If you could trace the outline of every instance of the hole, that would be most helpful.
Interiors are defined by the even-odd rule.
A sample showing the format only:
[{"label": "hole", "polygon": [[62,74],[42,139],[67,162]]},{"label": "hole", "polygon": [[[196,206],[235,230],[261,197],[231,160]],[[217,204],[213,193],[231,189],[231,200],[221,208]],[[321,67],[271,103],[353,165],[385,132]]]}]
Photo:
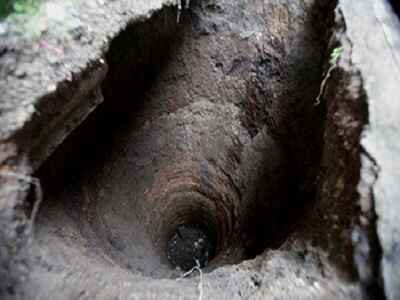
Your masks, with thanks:
[{"label": "hole", "polygon": [[[167,9],[143,24],[132,24],[114,40],[107,55],[109,71],[102,88],[105,101],[55,152],[37,173],[43,183],[46,197],[38,218],[35,246],[50,254],[44,259],[48,265],[62,267],[62,272],[91,279],[93,274],[101,274],[105,282],[129,275],[138,280],[156,280],[160,278],[176,278],[199,263],[206,273],[226,264],[236,264],[282,245],[292,231],[306,204],[314,197],[314,184],[321,150],[324,108],[314,108],[313,100],[318,93],[326,41],[321,38],[327,29],[324,24],[303,21],[313,15],[303,11],[298,25],[302,33],[294,31],[276,39],[268,40],[272,33],[268,31],[278,20],[251,16],[260,12],[249,3],[247,9],[227,5],[223,10],[205,8],[198,2],[190,12],[182,16],[179,30],[176,23],[176,11]],[[37,273],[51,273],[55,284],[65,279],[39,263]],[[261,52],[259,35],[252,35],[249,27],[265,36],[269,53]],[[283,44],[292,45],[293,38],[299,48],[289,54]],[[302,32],[310,32],[305,38]],[[240,56],[236,51],[240,45]]]},{"label": "hole", "polygon": [[[226,237],[228,236],[221,231],[228,221],[225,217],[218,219],[215,207],[209,205],[212,201],[200,194],[190,191],[176,193],[164,200],[171,203],[170,210],[166,209],[165,220],[161,225],[160,233],[162,244],[165,244],[166,257],[173,268],[177,268],[186,271],[198,265],[202,267],[207,267],[221,249],[221,245]],[[224,224],[219,227],[219,223]]]},{"label": "hole", "polygon": [[208,265],[209,261],[213,258],[213,254],[215,250],[215,244],[209,234],[209,231],[202,226],[197,224],[182,224],[177,227],[173,235],[169,239],[167,245],[167,256],[172,265],[186,271],[189,270],[198,265],[202,268]]}]

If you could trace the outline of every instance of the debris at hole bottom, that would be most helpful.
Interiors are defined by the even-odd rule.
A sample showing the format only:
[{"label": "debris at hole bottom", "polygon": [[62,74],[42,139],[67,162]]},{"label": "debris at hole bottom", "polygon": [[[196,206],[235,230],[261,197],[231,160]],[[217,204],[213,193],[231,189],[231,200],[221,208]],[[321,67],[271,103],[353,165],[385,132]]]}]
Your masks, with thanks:
[{"label": "debris at hole bottom", "polygon": [[167,247],[167,256],[172,265],[186,271],[196,266],[196,261],[198,261],[200,267],[204,267],[208,264],[213,248],[213,246],[209,238],[203,230],[192,226],[180,225],[172,237],[168,242]]}]

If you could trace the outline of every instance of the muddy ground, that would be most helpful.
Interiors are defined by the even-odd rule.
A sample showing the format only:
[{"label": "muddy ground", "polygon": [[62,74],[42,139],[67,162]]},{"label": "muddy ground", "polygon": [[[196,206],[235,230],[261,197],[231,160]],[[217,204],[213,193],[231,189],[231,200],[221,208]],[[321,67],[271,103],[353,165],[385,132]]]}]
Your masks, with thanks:
[{"label": "muddy ground", "polygon": [[[45,3],[35,16],[23,16],[1,23],[0,68],[2,99],[0,103],[0,165],[1,169],[0,236],[0,293],[6,298],[29,299],[110,299],[249,299],[396,299],[399,292],[397,281],[396,225],[388,211],[396,208],[393,193],[375,194],[375,183],[380,190],[399,174],[386,164],[386,158],[395,155],[385,148],[376,148],[378,133],[369,130],[368,124],[380,128],[397,126],[395,121],[381,123],[380,115],[388,109],[396,116],[397,108],[387,101],[384,109],[373,104],[394,94],[396,81],[371,79],[380,64],[392,64],[397,55],[386,55],[397,46],[396,19],[387,2],[355,4],[347,1],[253,1],[202,0],[182,2],[154,0],[134,3],[120,1],[60,2]],[[359,26],[358,11],[364,11],[367,27],[377,15],[390,47],[380,38],[368,44],[377,48],[373,54],[360,45],[366,41],[366,27]],[[32,32],[21,33],[20,25],[32,19],[36,21]],[[332,63],[331,52],[340,50],[340,56]],[[378,174],[379,164],[385,165],[382,178]]]}]

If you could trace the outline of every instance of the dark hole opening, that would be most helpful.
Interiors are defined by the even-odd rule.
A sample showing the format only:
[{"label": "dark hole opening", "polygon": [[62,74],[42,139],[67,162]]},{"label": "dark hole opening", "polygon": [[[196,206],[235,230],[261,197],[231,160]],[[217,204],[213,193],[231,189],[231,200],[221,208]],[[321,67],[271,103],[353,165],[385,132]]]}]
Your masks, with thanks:
[{"label": "dark hole opening", "polygon": [[202,268],[207,266],[210,260],[214,257],[215,249],[215,240],[210,236],[210,232],[202,226],[197,224],[183,224],[178,226],[173,234],[169,239],[167,243],[167,257],[172,265],[186,271],[191,269],[196,266]]},{"label": "dark hole opening", "polygon": [[[168,218],[160,208],[155,214],[160,218],[164,228],[149,234],[162,236],[162,242],[155,251],[145,235],[147,223],[145,219],[153,203],[125,208],[125,198],[116,199],[115,193],[103,198],[99,197],[105,186],[114,184],[116,193],[125,187],[127,192],[123,196],[130,200],[137,189],[158,186],[152,181],[154,174],[158,174],[159,169],[149,169],[144,175],[143,182],[136,181],[131,183],[131,170],[115,167],[116,157],[109,159],[122,142],[127,147],[117,154],[129,158],[124,162],[129,166],[148,163],[134,152],[142,152],[144,159],[151,148],[141,147],[153,138],[156,146],[160,140],[151,135],[151,129],[162,132],[157,126],[146,130],[141,143],[134,144],[136,149],[132,152],[130,137],[137,131],[158,118],[166,111],[169,118],[192,103],[185,102],[181,94],[171,94],[162,101],[152,103],[152,98],[159,97],[157,88],[151,88],[155,84],[169,85],[178,81],[190,68],[174,57],[183,43],[193,43],[202,37],[202,33],[192,32],[190,20],[182,19],[188,30],[171,37],[169,31],[159,32],[160,25],[168,18],[159,14],[154,20],[139,27],[128,28],[117,37],[111,46],[107,59],[110,69],[103,86],[104,102],[66,141],[40,171],[39,175],[54,199],[66,197],[64,203],[46,203],[49,219],[58,221],[57,214],[50,216],[53,212],[65,210],[69,218],[82,225],[89,240],[113,259],[132,271],[155,277],[170,277],[171,265],[185,271],[197,266],[204,267],[217,260],[215,267],[226,261],[218,260],[231,245],[245,252],[228,261],[234,263],[256,256],[269,247],[279,246],[293,228],[285,228],[285,224],[295,225],[304,204],[303,198],[313,198],[313,190],[304,184],[305,173],[311,173],[309,181],[313,181],[315,173],[307,163],[311,165],[316,161],[312,159],[303,160],[304,147],[311,153],[309,145],[302,145],[303,140],[316,140],[314,144],[319,144],[320,134],[315,129],[308,132],[304,114],[322,116],[319,111],[308,112],[300,105],[293,114],[291,107],[276,108],[280,118],[294,120],[286,130],[291,139],[286,147],[293,159],[285,166],[290,166],[293,175],[281,189],[274,187],[276,197],[289,191],[297,196],[294,202],[283,203],[285,198],[272,200],[263,198],[242,210],[248,210],[247,214],[238,215],[233,206],[222,206],[220,198],[216,203],[221,207],[211,214],[208,206],[201,210],[192,208],[193,203],[188,201],[189,211],[176,208]],[[212,183],[211,176],[215,165],[208,160],[202,165],[196,165],[199,169],[187,169],[203,178],[202,186],[209,184],[220,190],[222,200],[228,198],[226,191],[232,190],[240,194],[230,177],[229,171],[216,168],[217,178]],[[316,63],[313,70],[314,85],[306,83],[309,88],[301,88],[302,64],[297,64],[290,79],[302,97],[311,97],[317,89],[320,66]],[[263,195],[263,186],[278,176],[275,171],[270,177],[248,172],[248,176],[259,177],[259,182],[253,182],[257,187],[253,193],[257,198],[259,193]],[[233,143],[228,156],[230,164],[240,163],[240,149]],[[182,73],[165,76],[165,71],[171,63]],[[169,260],[168,271],[159,265],[160,253]],[[153,160],[166,161],[170,158],[160,151]],[[176,126],[171,126],[165,138],[174,135]],[[108,224],[105,215],[113,214],[114,222]],[[127,237],[133,226],[140,234]],[[162,178],[168,176],[172,168],[165,168]],[[215,160],[219,158],[219,153],[211,152]],[[139,216],[133,225],[131,215]],[[114,172],[107,174],[105,164]],[[241,227],[232,225],[241,220]],[[108,203],[120,201],[114,207]],[[224,231],[223,226],[235,228]],[[320,124],[321,120],[313,118],[314,122]],[[93,212],[86,211],[92,204]],[[135,252],[135,247],[146,249]],[[319,147],[314,150],[318,158]],[[154,199],[144,197],[143,202]],[[224,134],[220,140],[229,139]],[[210,115],[214,108],[203,115]],[[204,144],[199,143],[197,148],[202,148]],[[127,219],[125,212],[131,214]],[[96,193],[87,193],[90,189]],[[300,130],[305,126],[305,133]]]},{"label": "dark hole opening", "polygon": [[397,0],[390,0],[392,6],[394,11],[400,19],[400,2]]}]

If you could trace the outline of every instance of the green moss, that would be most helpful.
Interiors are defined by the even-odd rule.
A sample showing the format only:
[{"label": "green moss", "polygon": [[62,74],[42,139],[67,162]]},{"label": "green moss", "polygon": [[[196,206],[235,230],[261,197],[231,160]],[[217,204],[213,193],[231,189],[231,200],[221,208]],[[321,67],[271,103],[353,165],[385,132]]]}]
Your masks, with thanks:
[{"label": "green moss", "polygon": [[11,0],[0,0],[0,18],[3,18],[8,15],[11,11],[12,5]]},{"label": "green moss", "polygon": [[10,14],[34,14],[38,9],[40,0],[0,0],[0,18],[2,19],[9,15]]},{"label": "green moss", "polygon": [[331,66],[335,66],[336,65],[339,58],[342,54],[344,50],[345,49],[342,46],[334,48],[330,56],[330,64]]}]

